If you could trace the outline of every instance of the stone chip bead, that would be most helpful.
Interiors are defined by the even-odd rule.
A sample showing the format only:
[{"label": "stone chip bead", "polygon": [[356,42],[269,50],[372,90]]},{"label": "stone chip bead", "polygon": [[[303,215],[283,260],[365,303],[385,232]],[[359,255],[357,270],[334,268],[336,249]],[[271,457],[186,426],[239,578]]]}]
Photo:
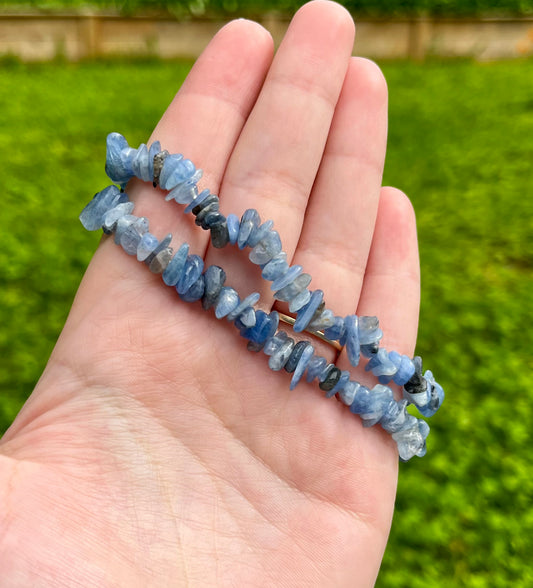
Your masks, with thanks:
[{"label": "stone chip bead", "polygon": [[120,244],[126,253],[130,255],[136,255],[138,247],[142,237],[148,230],[148,222],[145,217],[141,217],[130,223],[123,231],[120,238]]},{"label": "stone chip bead", "polygon": [[215,314],[216,318],[220,319],[226,316],[239,305],[240,300],[237,292],[233,288],[229,287],[222,287],[218,297],[215,309]]},{"label": "stone chip bead", "polygon": [[312,319],[323,300],[323,290],[315,290],[312,294],[309,302],[302,308],[298,311],[296,320],[293,327],[295,332],[301,332],[306,329],[307,325]]},{"label": "stone chip bead", "polygon": [[194,283],[202,274],[204,264],[202,258],[197,255],[189,255],[185,263],[185,266],[175,288],[179,294],[185,294]]},{"label": "stone chip bead", "polygon": [[109,234],[113,232],[116,228],[117,222],[124,216],[129,215],[133,212],[134,206],[134,202],[122,202],[111,209],[104,215],[103,219],[102,228],[105,233]]},{"label": "stone chip bead", "polygon": [[168,266],[172,258],[173,253],[173,249],[171,247],[167,247],[158,252],[152,260],[148,266],[150,271],[155,274],[159,274],[163,273]]},{"label": "stone chip bead", "polygon": [[125,185],[133,175],[132,163],[136,150],[129,146],[126,139],[119,133],[113,132],[108,135],[106,141],[106,160],[105,169],[106,173],[111,180],[121,185]]},{"label": "stone chip bead", "polygon": [[285,371],[292,374],[295,370],[301,356],[303,352],[307,345],[307,341],[299,341],[294,347],[290,356],[284,367]]},{"label": "stone chip bead", "polygon": [[178,282],[184,269],[189,252],[189,246],[187,243],[183,243],[173,257],[164,271],[162,277],[165,284],[169,286],[175,286]]},{"label": "stone chip bead", "polygon": [[112,185],[97,193],[89,203],[84,208],[79,216],[79,218],[84,228],[90,231],[101,229],[104,223],[104,217],[108,212],[119,204],[128,202],[128,197],[117,188],[116,186]]},{"label": "stone chip bead", "polygon": [[253,230],[259,226],[261,221],[257,210],[253,209],[247,209],[243,214],[241,218],[238,237],[237,242],[238,247],[242,250],[247,244],[247,242]]},{"label": "stone chip bead", "polygon": [[205,290],[202,302],[202,307],[206,310],[212,307],[217,301],[222,288],[224,285],[226,278],[226,273],[220,266],[212,265],[207,268],[204,275],[205,279]]},{"label": "stone chip bead", "polygon": [[289,389],[292,390],[297,386],[307,367],[314,353],[314,346],[307,342],[307,346],[303,350],[301,354],[293,374],[290,384]]},{"label": "stone chip bead", "polygon": [[281,239],[277,231],[271,229],[264,238],[255,245],[249,255],[249,258],[251,262],[257,265],[263,265],[267,263],[280,253],[282,249]]},{"label": "stone chip bead", "polygon": [[154,235],[149,232],[143,234],[137,248],[137,261],[144,261],[152,252],[158,245],[159,241]]}]

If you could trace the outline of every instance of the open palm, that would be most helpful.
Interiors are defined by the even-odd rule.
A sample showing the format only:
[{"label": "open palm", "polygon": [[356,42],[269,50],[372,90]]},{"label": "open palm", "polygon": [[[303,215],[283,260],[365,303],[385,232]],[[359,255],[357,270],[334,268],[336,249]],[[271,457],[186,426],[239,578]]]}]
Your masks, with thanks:
[{"label": "open palm", "polygon": [[[326,400],[315,385],[303,383],[289,393],[289,375],[269,371],[264,355],[249,353],[234,326],[193,304],[188,304],[105,237],[86,273],[66,325],[40,382],[0,445],[1,500],[0,571],[10,586],[368,586],[374,583],[388,535],[395,494],[398,456],[395,444],[382,429],[366,429],[339,401]],[[380,187],[386,142],[386,85],[378,68],[369,61],[351,57],[354,29],[350,16],[338,5],[320,0],[304,6],[296,15],[274,60],[271,37],[257,24],[238,20],[224,27],[205,50],[152,135],[169,151],[183,153],[204,170],[203,186],[219,193],[222,211],[239,215],[247,208],[257,208],[263,220],[273,219],[288,256],[313,276],[312,288],[322,288],[329,308],[340,314],[379,315],[387,347],[412,355],[416,334],[419,296],[418,262],[414,216],[407,198],[395,189]],[[166,203],[159,190],[132,180],[127,191],[136,204],[136,215],[146,215],[156,236],[172,232],[176,243],[185,241],[210,264],[222,265],[241,297],[258,290],[264,310],[272,307],[271,291],[254,266],[236,249],[213,250],[207,237],[175,203]],[[319,352],[335,362],[334,350],[325,344]],[[350,365],[342,352],[336,363],[345,369]]]}]

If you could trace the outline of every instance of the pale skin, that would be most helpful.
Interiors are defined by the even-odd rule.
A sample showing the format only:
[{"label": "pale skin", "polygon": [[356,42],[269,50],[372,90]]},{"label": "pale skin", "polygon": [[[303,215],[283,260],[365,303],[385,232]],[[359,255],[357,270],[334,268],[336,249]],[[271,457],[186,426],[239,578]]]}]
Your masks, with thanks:
[{"label": "pale skin", "polygon": [[[398,453],[389,435],[379,428],[368,429],[338,401],[326,399],[316,385],[303,382],[291,393],[288,374],[269,371],[266,355],[250,353],[234,326],[193,304],[187,304],[108,238],[103,239],[86,272],[64,329],[39,384],[0,444],[0,575],[11,586],[373,586],[376,579],[391,524],[398,471]],[[294,18],[275,58],[271,36],[257,24],[242,20],[230,23],[211,41],[152,134],[168,151],[183,153],[205,171],[200,185],[220,195],[222,212],[239,214],[255,207],[263,219],[273,219],[289,258],[313,275],[312,288],[324,290],[327,306],[337,314],[378,315],[384,333],[383,346],[412,356],[416,337],[419,300],[419,269],[414,213],[407,197],[397,189],[382,187],[387,127],[387,87],[379,68],[370,61],[352,57],[355,24],[340,5],[319,0],[305,5]],[[212,249],[208,235],[149,185],[131,181],[127,191],[158,237],[172,231],[175,244],[185,241],[210,264],[222,265],[241,296],[260,291],[262,309],[272,309],[273,299],[257,268],[234,248]],[[316,350],[335,362],[335,350],[322,343]],[[371,385],[377,382],[354,369],[354,378]],[[336,364],[347,370],[348,360],[342,352]]]}]

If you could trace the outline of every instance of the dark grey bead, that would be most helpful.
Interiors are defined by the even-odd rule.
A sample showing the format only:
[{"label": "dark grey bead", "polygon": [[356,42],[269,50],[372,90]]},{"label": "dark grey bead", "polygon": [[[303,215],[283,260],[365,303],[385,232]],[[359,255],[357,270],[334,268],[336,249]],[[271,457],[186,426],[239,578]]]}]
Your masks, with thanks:
[{"label": "dark grey bead", "polygon": [[200,226],[209,213],[214,212],[219,212],[219,206],[218,202],[213,202],[205,207],[196,215],[195,224]]},{"label": "dark grey bead", "polygon": [[333,389],[339,380],[341,376],[341,370],[335,366],[332,365],[330,369],[327,372],[324,379],[320,382],[319,386],[321,390],[328,391]]},{"label": "dark grey bead", "polygon": [[285,371],[292,374],[295,370],[300,358],[305,348],[310,344],[306,341],[301,341],[296,343],[288,360],[284,367]]},{"label": "dark grey bead", "polygon": [[202,222],[201,226],[204,230],[208,230],[212,227],[225,221],[226,219],[224,215],[218,211],[214,211],[208,213],[204,218]]},{"label": "dark grey bead", "polygon": [[155,155],[153,159],[153,186],[156,187],[159,182],[160,173],[163,167],[164,161],[169,154],[168,150],[163,150]]},{"label": "dark grey bead", "polygon": [[227,224],[225,219],[224,221],[215,225],[211,227],[211,239],[212,243],[215,248],[223,248],[228,244],[229,240],[229,234]]},{"label": "dark grey bead", "polygon": [[218,196],[214,194],[211,194],[201,202],[194,207],[192,208],[192,212],[195,216],[199,214],[203,209],[212,204],[216,203],[218,206],[219,200]]},{"label": "dark grey bead", "polygon": [[183,300],[187,302],[194,302],[200,299],[204,294],[205,284],[205,280],[204,275],[200,275],[199,277],[193,284],[185,293],[180,295]]},{"label": "dark grey bead", "polygon": [[158,253],[153,259],[149,266],[149,270],[153,273],[158,274],[163,272],[169,264],[173,254],[173,250],[171,247],[167,247]]},{"label": "dark grey bead", "polygon": [[150,254],[143,262],[143,263],[149,267],[156,255],[166,248],[168,248],[172,239],[172,234],[167,234],[166,236]]},{"label": "dark grey bead", "polygon": [[422,360],[420,356],[413,357],[413,363],[415,367],[415,372],[408,382],[405,383],[404,387],[405,391],[411,394],[415,394],[425,392],[427,388],[427,380],[423,377],[422,372]]},{"label": "dark grey bead", "polygon": [[376,354],[379,350],[379,343],[377,342],[376,342],[360,346],[361,354],[365,356],[366,357],[371,357],[371,356]]},{"label": "dark grey bead", "polygon": [[204,275],[205,279],[205,290],[202,301],[202,307],[207,310],[215,304],[226,279],[226,275],[224,271],[220,266],[212,265],[207,268]]}]

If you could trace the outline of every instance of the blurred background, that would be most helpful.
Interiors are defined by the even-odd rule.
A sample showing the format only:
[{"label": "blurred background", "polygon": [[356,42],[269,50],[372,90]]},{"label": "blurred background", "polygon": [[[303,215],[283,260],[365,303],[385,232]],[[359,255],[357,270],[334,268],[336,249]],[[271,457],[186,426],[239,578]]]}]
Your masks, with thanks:
[{"label": "blurred background", "polygon": [[[356,0],[343,2],[357,21],[355,53],[377,60],[387,77],[390,94],[390,132],[384,183],[402,188],[411,197],[417,213],[422,267],[422,308],[417,351],[447,390],[446,404],[432,420],[427,457],[401,465],[395,517],[378,587],[533,587],[533,303],[533,0]],[[257,19],[279,40],[292,14],[303,2],[284,0],[104,1],[87,2],[54,0],[49,2],[0,2],[0,180],[2,188],[0,267],[0,433],[6,430],[39,378],[69,309],[78,284],[100,237],[83,231],[76,217],[89,198],[108,183],[104,171],[105,137],[112,129],[124,134],[132,145],[145,141],[199,53],[221,24],[240,15]]]}]

